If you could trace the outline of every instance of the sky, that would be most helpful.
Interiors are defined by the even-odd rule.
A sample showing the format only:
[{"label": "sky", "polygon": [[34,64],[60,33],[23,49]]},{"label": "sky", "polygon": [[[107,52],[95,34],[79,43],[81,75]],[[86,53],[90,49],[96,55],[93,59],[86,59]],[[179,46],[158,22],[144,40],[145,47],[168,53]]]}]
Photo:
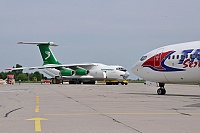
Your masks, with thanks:
[{"label": "sky", "polygon": [[142,55],[158,47],[165,46],[165,45],[200,40],[200,0],[194,0],[187,1],[179,0],[168,1],[164,0],[149,0],[147,1],[141,0],[61,0],[57,1],[53,0],[0,0],[0,54],[1,60],[0,67],[0,71],[5,71],[4,69],[19,64],[25,67],[42,65],[42,59],[38,47],[30,45],[18,45],[17,42],[22,41],[35,42],[42,41],[46,42],[53,41],[60,46],[51,48],[58,61],[64,64],[92,62],[105,64],[109,65],[120,65],[125,67],[131,74],[130,79],[137,79],[138,77],[131,73],[131,69],[134,64],[142,57]]}]

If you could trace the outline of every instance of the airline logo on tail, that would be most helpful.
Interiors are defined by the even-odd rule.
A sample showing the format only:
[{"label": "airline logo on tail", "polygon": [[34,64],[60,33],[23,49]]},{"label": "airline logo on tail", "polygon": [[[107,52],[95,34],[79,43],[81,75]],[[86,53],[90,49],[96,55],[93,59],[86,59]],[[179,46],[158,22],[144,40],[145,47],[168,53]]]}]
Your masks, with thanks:
[{"label": "airline logo on tail", "polygon": [[165,52],[159,53],[153,56],[146,61],[141,65],[144,67],[148,67],[155,71],[166,72],[170,72],[181,71],[185,71],[185,69],[174,68],[169,66],[165,65],[165,62],[168,57],[176,51],[167,51],[169,52]]},{"label": "airline logo on tail", "polygon": [[49,51],[45,51],[45,54],[48,56],[44,59],[47,60],[49,58],[51,53]]}]

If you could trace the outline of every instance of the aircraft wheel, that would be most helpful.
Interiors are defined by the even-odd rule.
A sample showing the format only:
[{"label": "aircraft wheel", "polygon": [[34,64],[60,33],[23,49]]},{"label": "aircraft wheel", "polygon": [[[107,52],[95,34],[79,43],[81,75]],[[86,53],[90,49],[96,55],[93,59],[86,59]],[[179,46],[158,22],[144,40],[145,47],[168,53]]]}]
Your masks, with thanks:
[{"label": "aircraft wheel", "polygon": [[166,94],[166,90],[161,88],[157,90],[157,94],[160,95],[165,95]]},{"label": "aircraft wheel", "polygon": [[158,89],[157,92],[158,95],[162,95],[162,89]]},{"label": "aircraft wheel", "polygon": [[76,82],[74,81],[69,81],[69,84],[76,84]]},{"label": "aircraft wheel", "polygon": [[79,81],[77,81],[76,84],[81,84],[81,82]]},{"label": "aircraft wheel", "polygon": [[83,82],[83,84],[95,84],[95,81],[90,81],[88,82]]},{"label": "aircraft wheel", "polygon": [[111,82],[106,82],[106,85],[111,85]]},{"label": "aircraft wheel", "polygon": [[124,82],[121,82],[122,85],[124,85]]},{"label": "aircraft wheel", "polygon": [[91,81],[90,84],[95,84],[95,81]]},{"label": "aircraft wheel", "polygon": [[119,85],[119,82],[116,82],[115,85]]}]

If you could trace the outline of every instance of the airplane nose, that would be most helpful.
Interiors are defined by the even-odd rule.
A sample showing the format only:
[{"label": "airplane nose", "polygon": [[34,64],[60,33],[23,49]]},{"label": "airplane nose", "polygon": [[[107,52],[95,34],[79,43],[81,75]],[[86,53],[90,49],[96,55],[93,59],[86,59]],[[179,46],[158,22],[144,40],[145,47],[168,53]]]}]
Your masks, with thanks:
[{"label": "airplane nose", "polygon": [[130,73],[127,71],[126,70],[124,77],[124,79],[127,79],[129,77]]},{"label": "airplane nose", "polygon": [[139,64],[137,63],[132,67],[131,71],[136,75],[138,75],[139,69]]}]

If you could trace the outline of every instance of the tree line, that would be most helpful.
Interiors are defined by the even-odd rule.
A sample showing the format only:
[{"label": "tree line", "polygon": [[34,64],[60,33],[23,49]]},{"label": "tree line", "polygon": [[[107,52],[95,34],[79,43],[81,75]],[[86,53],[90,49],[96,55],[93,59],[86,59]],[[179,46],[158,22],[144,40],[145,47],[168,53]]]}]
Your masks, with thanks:
[{"label": "tree line", "polygon": [[[14,70],[16,71],[1,72],[0,75],[0,79],[5,79],[8,77],[6,76],[10,74],[14,75],[15,79],[15,81],[20,81],[18,80],[25,81],[41,81],[41,79],[47,79],[47,77],[46,77],[41,73],[38,71],[33,72],[35,73],[23,73],[23,70]],[[19,64],[15,64],[17,65],[14,67],[12,68],[18,68],[23,67]]]}]

